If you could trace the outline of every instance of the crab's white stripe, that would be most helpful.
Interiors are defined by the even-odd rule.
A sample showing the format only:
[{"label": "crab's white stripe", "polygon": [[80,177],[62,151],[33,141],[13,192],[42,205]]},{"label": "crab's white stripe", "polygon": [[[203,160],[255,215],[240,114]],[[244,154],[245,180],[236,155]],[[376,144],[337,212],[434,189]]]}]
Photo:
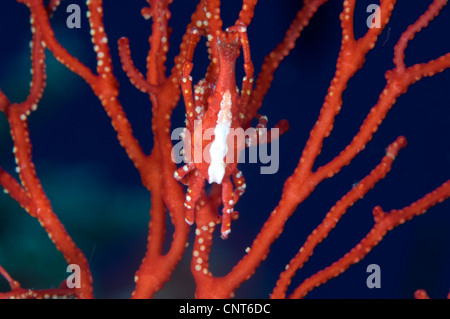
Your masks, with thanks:
[{"label": "crab's white stripe", "polygon": [[226,91],[223,95],[220,105],[221,108],[218,115],[216,127],[214,129],[214,134],[215,138],[210,148],[210,155],[211,161],[208,169],[209,183],[215,182],[219,184],[221,183],[225,173],[226,164],[223,159],[226,155],[228,150],[227,141],[227,137],[230,131],[232,115],[231,112],[231,95],[229,91]]}]

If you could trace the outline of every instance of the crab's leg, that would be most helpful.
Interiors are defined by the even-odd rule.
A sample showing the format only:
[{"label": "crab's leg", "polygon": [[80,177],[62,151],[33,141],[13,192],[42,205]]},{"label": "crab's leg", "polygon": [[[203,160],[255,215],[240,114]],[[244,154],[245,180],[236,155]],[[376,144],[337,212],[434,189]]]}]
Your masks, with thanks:
[{"label": "crab's leg", "polygon": [[246,187],[245,179],[242,173],[239,169],[236,169],[233,173],[232,175],[233,181],[235,188],[234,195],[234,199],[233,200],[235,205],[237,203],[240,197],[244,194]]},{"label": "crab's leg", "polygon": [[188,48],[186,54],[186,59],[182,67],[181,84],[181,88],[185,104],[187,119],[188,120],[187,127],[194,128],[195,110],[194,101],[192,89],[192,76],[190,75],[193,68],[193,59],[194,51],[200,39],[200,35],[199,31],[195,28],[193,28],[190,35],[190,39],[188,44]]},{"label": "crab's leg", "polygon": [[195,167],[196,166],[192,163],[188,163],[176,170],[175,170],[174,174],[174,178],[178,181],[184,182],[183,181],[183,180],[189,172],[190,173]]},{"label": "crab's leg", "polygon": [[205,178],[199,174],[195,176],[194,175],[192,185],[188,188],[184,205],[185,205],[186,209],[185,221],[190,225],[194,224],[195,218],[195,214],[196,204],[201,195],[205,182]]},{"label": "crab's leg", "polygon": [[234,198],[233,185],[229,177],[223,179],[222,184],[222,204],[223,202],[222,218],[221,235],[223,239],[226,239],[231,231],[230,226],[231,228],[231,222],[232,214],[234,210]]},{"label": "crab's leg", "polygon": [[206,111],[207,99],[210,96],[211,92],[211,88],[209,83],[204,79],[202,79],[195,85],[194,86],[194,119],[197,120],[201,120],[205,111]]},{"label": "crab's leg", "polygon": [[278,134],[274,137],[271,130],[267,130],[268,121],[267,117],[263,115],[257,114],[256,117],[258,119],[258,123],[256,126],[255,131],[251,134],[246,142],[246,147],[255,146],[259,144],[270,143],[274,139],[276,139],[283,134],[289,130],[289,124],[286,120],[282,120],[273,127],[273,129],[278,129]]},{"label": "crab's leg", "polygon": [[227,28],[227,32],[238,32],[242,47],[244,60],[244,69],[245,75],[243,79],[242,85],[241,98],[241,113],[240,117],[243,119],[246,113],[246,111],[253,87],[254,66],[251,60],[250,47],[247,33],[247,29],[244,23],[240,23],[240,24]]},{"label": "crab's leg", "polygon": [[256,117],[258,120],[258,124],[256,126],[256,130],[259,131],[258,134],[261,135],[259,132],[264,131],[262,130],[267,129],[268,120],[267,116],[258,114],[257,113]]},{"label": "crab's leg", "polygon": [[249,135],[248,139],[246,142],[246,147],[257,146],[263,134],[267,133],[267,125],[268,121],[267,117],[259,114],[257,114],[256,117],[258,120],[258,125],[257,123],[255,130],[251,132],[253,134]]}]

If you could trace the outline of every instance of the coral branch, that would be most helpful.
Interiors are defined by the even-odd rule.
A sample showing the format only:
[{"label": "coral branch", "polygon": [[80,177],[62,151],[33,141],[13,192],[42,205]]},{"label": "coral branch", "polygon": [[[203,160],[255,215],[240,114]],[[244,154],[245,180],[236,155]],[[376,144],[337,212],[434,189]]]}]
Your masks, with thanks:
[{"label": "coral branch", "polygon": [[417,290],[414,294],[414,298],[417,299],[430,299],[426,291],[421,289],[419,290]]},{"label": "coral branch", "polygon": [[15,290],[21,289],[20,284],[11,277],[4,268],[0,265],[0,273],[8,282],[12,291]]},{"label": "coral branch", "polygon": [[6,108],[10,103],[8,99],[4,93],[0,90],[0,111],[4,112]]},{"label": "coral branch", "polygon": [[118,40],[119,53],[121,60],[123,69],[126,73],[132,84],[141,91],[145,93],[155,93],[156,87],[148,83],[140,71],[135,67],[131,57],[131,54],[129,44],[129,40],[124,37]]},{"label": "coral branch", "polygon": [[56,39],[53,30],[50,25],[46,9],[45,9],[41,0],[16,0],[19,2],[26,4],[30,9],[34,18],[34,22],[43,38],[46,45],[52,52],[55,56],[57,60],[63,64],[73,72],[77,74],[92,86],[95,82],[95,75],[83,64],[76,58],[71,55]]},{"label": "coral branch", "polygon": [[7,172],[0,167],[0,184],[3,188],[5,193],[7,193],[25,209],[32,217],[36,217],[35,210],[34,208],[31,208],[33,203],[28,195],[22,186],[18,183],[16,179]]},{"label": "coral branch", "polygon": [[302,9],[297,13],[296,17],[289,27],[283,40],[264,60],[260,73],[255,83],[255,87],[251,97],[249,106],[247,112],[247,122],[250,122],[255,116],[262,104],[262,102],[271,85],[273,78],[273,74],[281,62],[289,53],[294,47],[296,41],[305,27],[308,25],[310,20],[321,5],[327,2],[327,0],[304,0]]},{"label": "coral branch", "polygon": [[356,202],[364,197],[375,185],[379,181],[385,177],[390,170],[394,160],[400,149],[406,146],[406,138],[400,137],[387,148],[386,154],[381,161],[372,171],[337,202],[326,215],[320,225],[314,229],[296,255],[287,266],[286,270],[282,272],[275,288],[270,298],[284,298],[287,289],[291,279],[295,274],[298,269],[302,268],[311,256],[315,248],[327,237],[329,233],[336,225],[349,208]]},{"label": "coral branch", "polygon": [[405,56],[404,52],[407,46],[408,42],[414,38],[415,34],[419,32],[424,28],[438,15],[440,10],[447,4],[447,0],[434,0],[427,10],[422,14],[416,22],[408,27],[406,31],[402,34],[394,50],[395,53],[394,58],[394,63],[398,72],[403,72],[405,68],[405,64],[404,62]]},{"label": "coral branch", "polygon": [[243,3],[241,11],[239,13],[239,20],[236,22],[236,26],[240,22],[241,22],[245,25],[249,25],[254,15],[254,11],[257,3],[259,1],[255,0],[244,0]]},{"label": "coral branch", "polygon": [[148,82],[153,84],[158,85],[165,81],[166,78],[165,73],[165,64],[169,47],[168,21],[171,14],[168,8],[171,1],[167,1],[147,0],[150,6],[150,7],[146,14],[153,16],[152,32],[149,38],[150,49],[147,56],[147,78]]},{"label": "coral branch", "polygon": [[[355,42],[353,35],[353,28],[352,17],[355,5],[355,1],[344,1],[344,8],[341,14],[342,36],[342,44],[337,63],[335,76],[332,80],[318,119],[310,133],[310,137],[307,142],[302,154],[299,165],[295,173],[296,178],[301,181],[312,171],[313,164],[321,151],[324,139],[329,136],[333,128],[334,119],[341,109],[342,103],[342,95],[347,86],[349,80],[364,64],[366,55],[374,46],[377,39],[376,35],[380,33],[389,20],[393,7],[391,1],[382,1],[380,8],[380,14],[384,22],[380,27],[375,29],[376,34],[371,34],[371,28],[362,38]],[[385,116],[386,111],[371,112],[350,145],[346,149],[347,153],[341,152],[337,158],[328,165],[317,170],[317,175],[320,179],[325,171],[329,178],[337,173],[343,165],[348,164],[357,153],[362,150],[364,146],[370,139],[372,135],[376,130],[376,126]],[[359,139],[359,143],[352,143],[359,138],[359,134],[365,136]],[[394,103],[395,99],[389,99],[387,103]],[[376,121],[368,118],[377,116]],[[337,162],[336,167],[331,167]]]},{"label": "coral branch", "polygon": [[27,120],[23,113],[21,113],[20,109],[12,105],[7,112],[7,116],[11,129],[11,133],[14,143],[16,149],[15,154],[19,175],[24,188],[32,201],[33,207],[26,207],[27,211],[32,208],[36,210],[29,213],[37,218],[59,251],[61,251],[68,264],[78,264],[81,270],[81,281],[80,296],[83,298],[92,298],[92,279],[87,261],[84,255],[76,246],[66,231],[63,225],[55,214],[38,178],[36,174],[31,155],[31,147]]},{"label": "coral branch", "polygon": [[10,292],[0,293],[0,299],[76,299],[80,297],[73,289],[67,288],[47,289],[43,290],[21,289],[15,289]]},{"label": "coral branch", "polygon": [[366,237],[361,240],[356,246],[336,262],[307,279],[293,292],[290,298],[301,298],[314,288],[326,282],[330,279],[339,275],[352,265],[358,262],[368,254],[383,238],[387,232],[419,215],[425,213],[428,209],[450,197],[450,180],[445,182],[439,187],[405,208],[398,210],[392,210],[386,213],[378,206],[373,209],[375,224]]}]

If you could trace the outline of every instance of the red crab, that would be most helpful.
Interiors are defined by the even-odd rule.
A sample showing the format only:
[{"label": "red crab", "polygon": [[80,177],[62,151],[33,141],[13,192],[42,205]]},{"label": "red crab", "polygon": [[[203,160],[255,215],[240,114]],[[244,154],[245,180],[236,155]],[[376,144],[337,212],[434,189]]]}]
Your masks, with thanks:
[{"label": "red crab", "polygon": [[[193,52],[201,36],[198,29],[193,28],[185,61],[182,68],[181,87],[186,109],[186,128],[183,134],[185,156],[186,164],[175,171],[174,178],[188,185],[185,202],[186,212],[186,221],[190,226],[194,223],[197,204],[205,185],[205,181],[222,185],[222,200],[223,204],[221,234],[223,238],[227,238],[230,232],[231,217],[234,213],[234,206],[247,187],[242,173],[237,167],[240,152],[246,147],[257,144],[258,142],[270,140],[270,135],[265,132],[267,121],[265,116],[257,115],[258,125],[249,133],[242,128],[246,117],[246,110],[249,103],[252,91],[253,75],[253,66],[250,56],[250,48],[245,25],[239,24],[227,29],[224,37],[215,39],[217,45],[218,61],[218,73],[214,80],[209,82],[205,79],[200,80],[192,91],[192,78],[190,74],[193,68]],[[239,56],[241,46],[243,51],[245,77],[243,78],[241,95],[236,85],[235,72],[236,60]],[[277,125],[282,133],[287,130],[287,121],[282,121]],[[208,34],[208,41],[213,41],[212,37]]]}]

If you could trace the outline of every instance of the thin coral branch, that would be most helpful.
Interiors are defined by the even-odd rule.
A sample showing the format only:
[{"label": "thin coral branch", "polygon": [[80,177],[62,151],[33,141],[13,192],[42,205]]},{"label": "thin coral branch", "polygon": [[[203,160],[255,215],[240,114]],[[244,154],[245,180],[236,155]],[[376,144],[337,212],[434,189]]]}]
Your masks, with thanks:
[{"label": "thin coral branch", "polygon": [[153,18],[152,31],[149,37],[150,50],[148,51],[147,60],[147,75],[146,77],[149,83],[157,85],[165,81],[166,77],[165,72],[165,64],[167,57],[167,53],[169,49],[169,43],[168,22],[171,14],[168,7],[171,1],[163,1],[147,0],[150,6],[146,12],[145,10],[145,15],[152,16]]},{"label": "thin coral branch", "polygon": [[292,278],[298,269],[302,268],[304,264],[308,261],[317,245],[324,240],[346,212],[354,203],[363,198],[379,181],[385,177],[390,170],[394,160],[398,154],[399,150],[407,145],[405,137],[400,137],[387,148],[386,154],[378,165],[363,179],[346,194],[332,207],[323,220],[311,233],[295,257],[290,262],[287,266],[286,270],[282,272],[276,286],[273,291],[271,298],[284,298],[286,290]]},{"label": "thin coral branch", "polygon": [[21,111],[13,104],[6,114],[11,128],[11,133],[16,150],[15,156],[19,174],[23,186],[33,203],[32,207],[36,211],[29,214],[35,215],[59,251],[61,251],[68,264],[75,264],[79,265],[82,272],[80,293],[83,298],[92,298],[92,279],[87,261],[84,255],[77,247],[54,212],[48,199],[37,176],[31,154],[31,144],[30,140],[27,119]]},{"label": "thin coral branch", "polygon": [[0,299],[66,299],[79,298],[80,294],[75,290],[69,288],[63,285],[62,287],[54,289],[35,290],[29,289],[23,289],[20,284],[9,275],[4,268],[0,264],[0,273],[8,282],[10,286],[11,290],[8,292],[0,292]]},{"label": "thin coral branch", "polygon": [[[316,176],[330,177],[337,173],[344,165],[348,165],[357,154],[364,149],[366,144],[370,141],[373,135],[377,130],[391,108],[395,103],[398,97],[405,93],[409,86],[426,76],[431,76],[450,67],[450,53],[435,60],[422,64],[417,64],[402,71],[397,66],[392,70],[386,72],[387,83],[376,104],[370,111],[360,128],[358,133],[354,137],[351,142],[341,153],[328,163],[317,169]],[[414,25],[423,22],[420,17]],[[334,96],[335,92],[329,92],[328,96]],[[313,130],[310,134],[316,136]],[[406,37],[402,35],[401,39]],[[312,167],[310,162],[308,166]],[[346,67],[349,64],[345,63]],[[302,159],[306,154],[303,154]]]},{"label": "thin coral branch", "polygon": [[368,254],[383,238],[387,232],[419,215],[425,213],[428,209],[437,204],[450,197],[450,180],[445,182],[439,187],[405,208],[398,210],[392,210],[386,213],[378,206],[373,209],[375,224],[366,237],[361,240],[358,244],[340,259],[324,269],[318,272],[304,281],[290,296],[290,298],[302,298],[310,291],[316,287],[339,275],[352,265],[358,262]]},{"label": "thin coral branch", "polygon": [[220,17],[220,1],[218,0],[205,0],[206,4],[205,7],[210,14],[206,16],[208,23],[208,32],[211,36],[216,37],[220,39],[224,37],[224,33],[222,29],[223,23]]},{"label": "thin coral branch", "polygon": [[97,68],[97,72],[103,81],[101,81],[103,85],[109,84],[114,87],[117,85],[116,80],[112,72],[112,60],[104,25],[103,20],[103,0],[87,0],[88,11],[88,16],[90,24],[90,29],[91,39],[94,46],[94,51],[96,52]]},{"label": "thin coral branch", "polygon": [[0,90],[0,111],[4,112],[6,109],[10,104],[9,100],[8,99],[4,93]]},{"label": "thin coral branch", "polygon": [[414,298],[417,299],[430,299],[426,291],[422,289],[417,290],[414,294]]},{"label": "thin coral branch", "polygon": [[61,3],[61,0],[50,0],[46,8],[47,11],[49,15],[50,15],[57,10]]},{"label": "thin coral branch", "polygon": [[[191,21],[187,27],[180,46],[180,52],[175,59],[175,65],[169,78],[161,86],[151,99],[153,104],[152,125],[154,136],[154,147],[149,159],[153,166],[148,165],[143,174],[143,182],[151,192],[152,197],[160,195],[164,202],[157,201],[157,206],[150,211],[152,220],[149,225],[148,250],[135,276],[136,287],[131,298],[150,298],[163,287],[164,283],[169,280],[173,270],[180,260],[185,250],[188,236],[190,230],[184,219],[184,190],[173,177],[176,166],[172,160],[172,146],[170,134],[171,124],[170,120],[171,114],[177,103],[180,95],[179,88],[182,61],[184,61],[188,47],[189,35],[199,18],[204,17],[205,13],[203,3],[199,3],[191,17]],[[175,229],[169,251],[166,255],[160,255],[164,232],[165,218],[165,208],[169,211],[171,219]],[[154,274],[154,269],[162,269],[158,274]]]},{"label": "thin coral branch", "polygon": [[[27,193],[17,180],[13,177],[10,174],[0,167],[0,184],[3,188],[4,192],[9,194],[12,198],[20,204],[22,208],[26,210],[32,217],[36,217],[35,210],[36,209],[32,208],[33,203]],[[16,149],[15,147],[13,151],[15,153]]]},{"label": "thin coral branch", "polygon": [[31,27],[34,31],[32,40],[30,44],[32,49],[31,54],[32,67],[31,65],[32,78],[30,86],[30,91],[26,101],[21,104],[21,112],[26,115],[29,115],[31,111],[36,111],[38,103],[42,97],[45,87],[46,83],[45,60],[45,48],[42,35],[41,36],[40,30],[35,28],[35,20],[32,15],[32,23]]},{"label": "thin coral branch", "polygon": [[240,23],[244,23],[242,24],[249,26],[254,15],[255,8],[257,4],[258,0],[244,0],[242,6],[241,10],[239,13],[239,18],[236,22],[236,26]]},{"label": "thin coral branch", "polygon": [[121,60],[123,70],[126,72],[126,73],[131,82],[136,88],[145,93],[155,93],[156,87],[152,85],[147,81],[139,70],[135,67],[131,57],[131,53],[129,45],[129,39],[124,37],[123,37],[118,40],[119,55]]},{"label": "thin coral branch", "polygon": [[262,104],[262,102],[271,85],[273,79],[273,75],[281,62],[289,53],[294,47],[296,41],[305,27],[308,25],[310,20],[321,5],[327,2],[327,0],[304,0],[302,9],[297,14],[286,33],[282,42],[268,55],[267,55],[261,68],[261,71],[255,82],[255,87],[251,97],[246,115],[248,124],[254,118]]},{"label": "thin coral branch", "polygon": [[120,143],[125,149],[129,157],[133,162],[136,167],[143,166],[146,160],[146,156],[134,135],[130,124],[117,97],[118,96],[117,81],[112,73],[112,66],[110,53],[108,42],[103,23],[102,1],[94,0],[88,1],[89,15],[92,39],[97,57],[97,68],[98,76],[94,75],[88,68],[61,46],[55,37],[50,25],[49,20],[42,2],[38,0],[19,0],[28,5],[35,19],[36,26],[43,35],[45,44],[58,60],[72,71],[82,77],[91,87],[100,100],[107,113],[111,119],[112,124],[117,133],[118,139]]},{"label": "thin coral branch", "polygon": [[0,299],[77,299],[81,297],[77,292],[72,289],[68,288],[57,288],[55,289],[36,290],[28,289],[16,289],[9,292],[0,293]]},{"label": "thin coral branch", "polygon": [[16,0],[27,5],[32,13],[36,27],[39,28],[46,46],[52,51],[58,61],[63,64],[73,72],[77,74],[85,80],[89,85],[94,85],[96,78],[92,71],[83,64],[76,58],[74,57],[56,40],[55,35],[49,21],[47,12],[41,0]]},{"label": "thin coral branch", "polygon": [[0,275],[2,275],[7,281],[10,286],[11,290],[17,290],[21,288],[20,284],[10,276],[6,270],[0,265]]},{"label": "thin coral branch", "polygon": [[434,0],[430,5],[426,11],[422,14],[414,24],[410,25],[407,29],[401,36],[394,50],[395,53],[394,58],[394,63],[398,72],[403,72],[405,69],[405,65],[404,61],[405,57],[405,50],[409,41],[413,39],[415,35],[428,25],[439,13],[442,8],[447,4],[447,0]]},{"label": "thin coral branch", "polygon": [[[316,159],[321,151],[324,139],[329,136],[333,128],[334,120],[337,115],[341,110],[343,93],[347,86],[348,82],[358,70],[362,68],[367,54],[374,46],[377,39],[376,35],[380,33],[389,20],[393,7],[393,1],[382,1],[380,8],[380,13],[383,24],[378,28],[370,29],[364,37],[355,42],[353,34],[353,14],[355,1],[345,1],[343,10],[340,17],[342,28],[342,43],[337,63],[335,75],[330,86],[318,119],[310,133],[310,136],[303,151],[298,168],[295,173],[297,180],[304,180],[311,172]],[[335,160],[340,162],[337,167],[322,169],[321,172],[317,171],[317,177],[324,171],[330,177],[337,173],[342,166],[349,163],[352,157],[356,155],[370,139],[368,136],[357,145],[353,145],[346,148],[348,151],[352,150],[351,156],[345,156],[341,153]],[[370,136],[375,131],[372,120],[367,130],[370,131]],[[384,118],[383,112],[374,112],[369,115],[374,115]],[[371,30],[375,30],[376,34],[370,34]],[[366,131],[361,127],[360,132]],[[381,120],[377,118],[379,124]],[[370,122],[366,120],[365,123]]]},{"label": "thin coral branch", "polygon": [[42,30],[36,27],[37,19],[33,14],[31,20],[33,37],[32,42],[32,78],[29,95],[23,103],[6,105],[3,111],[7,117],[14,146],[13,152],[17,166],[16,170],[19,175],[22,186],[11,176],[0,168],[0,177],[2,186],[32,216],[37,218],[55,245],[57,249],[61,251],[68,264],[76,263],[81,267],[82,278],[79,293],[82,298],[92,298],[92,279],[86,259],[83,254],[76,246],[55,214],[38,178],[32,158],[31,147],[27,118],[31,111],[35,110],[44,90],[46,78],[44,60],[45,60],[44,47],[42,40]]}]

